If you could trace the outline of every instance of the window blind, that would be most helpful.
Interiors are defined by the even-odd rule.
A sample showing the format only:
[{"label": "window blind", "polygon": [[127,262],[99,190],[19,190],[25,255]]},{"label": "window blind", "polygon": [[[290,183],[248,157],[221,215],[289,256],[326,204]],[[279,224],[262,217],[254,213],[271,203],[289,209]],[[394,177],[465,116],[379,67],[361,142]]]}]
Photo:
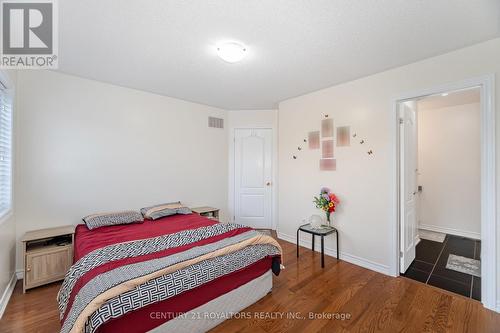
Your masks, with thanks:
[{"label": "window blind", "polygon": [[12,98],[6,89],[0,86],[0,217],[5,215],[12,209],[12,129],[13,125],[12,121],[13,117],[12,112]]}]

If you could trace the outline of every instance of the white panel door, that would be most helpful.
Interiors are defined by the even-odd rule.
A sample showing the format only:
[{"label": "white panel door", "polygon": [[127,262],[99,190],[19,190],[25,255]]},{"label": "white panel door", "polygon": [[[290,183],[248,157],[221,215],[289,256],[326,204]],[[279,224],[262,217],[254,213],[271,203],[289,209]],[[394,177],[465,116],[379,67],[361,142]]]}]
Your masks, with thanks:
[{"label": "white panel door", "polygon": [[235,223],[239,223],[256,228],[272,228],[272,129],[235,129],[235,136],[235,214]]},{"label": "white panel door", "polygon": [[401,121],[400,132],[401,155],[400,156],[400,181],[401,187],[400,191],[401,205],[401,233],[400,237],[401,243],[401,255],[400,270],[403,274],[408,268],[415,258],[416,246],[415,238],[417,225],[417,202],[416,198],[417,190],[417,119],[416,101],[405,102],[400,104],[400,117]]}]

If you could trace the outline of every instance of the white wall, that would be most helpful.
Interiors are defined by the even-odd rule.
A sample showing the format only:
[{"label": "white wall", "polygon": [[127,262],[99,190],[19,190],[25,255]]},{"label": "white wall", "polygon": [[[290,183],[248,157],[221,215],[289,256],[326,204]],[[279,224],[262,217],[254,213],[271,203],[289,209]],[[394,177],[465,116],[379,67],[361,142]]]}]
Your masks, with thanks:
[{"label": "white wall", "polygon": [[277,204],[278,200],[278,140],[278,110],[232,110],[228,112],[227,120],[228,138],[228,202],[229,220],[233,222],[234,212],[234,130],[237,128],[269,128],[273,130],[273,174],[272,187],[273,191],[272,196],[273,203],[272,204],[273,229],[276,229],[278,214]]},{"label": "white wall", "polygon": [[[385,272],[394,264],[393,231],[393,202],[394,169],[393,158],[394,148],[393,135],[394,117],[392,100],[405,93],[426,89],[450,82],[456,82],[494,72],[498,81],[500,70],[500,39],[496,38],[487,42],[350,82],[284,101],[279,106],[279,235],[292,241],[302,218],[316,211],[312,203],[312,196],[317,193],[321,185],[330,185],[343,201],[334,222],[340,229],[340,249],[345,258]],[[297,143],[310,131],[318,128],[324,113],[328,114],[336,121],[336,126],[347,125],[362,138],[366,140],[366,145],[354,144],[351,148],[336,148],[337,172],[320,172],[318,166],[319,152],[306,150],[296,161],[290,157]],[[497,174],[500,167],[500,84],[497,80],[496,88]],[[333,249],[332,237],[328,237],[326,245],[329,250]],[[373,157],[367,156],[367,148],[373,149]],[[500,193],[500,177],[497,177],[497,192]],[[500,207],[500,194],[497,198],[497,207]],[[497,238],[500,245],[500,227]],[[497,270],[500,279],[500,265]]]},{"label": "white wall", "polygon": [[424,187],[419,196],[420,206],[420,228],[475,238],[480,238],[481,211],[480,188],[480,103],[474,103],[435,109],[418,109],[418,142],[419,184]]},{"label": "white wall", "polygon": [[[133,209],[173,200],[180,200],[189,205],[210,205],[221,208],[223,220],[227,210],[227,130],[208,128],[208,116],[226,117],[226,111],[219,109],[144,92],[111,85],[54,72],[37,70],[19,72],[18,139],[17,188],[16,202],[17,214],[16,218],[18,239],[26,230],[80,223],[82,217],[93,212]],[[20,247],[18,243],[17,268],[21,268],[22,264]]]},{"label": "white wall", "polygon": [[8,301],[9,295],[2,296],[8,291],[9,285],[15,273],[16,238],[15,219],[12,214],[0,222],[0,317],[1,313],[2,307],[6,305],[2,304]]},{"label": "white wall", "polygon": [[[15,272],[16,230],[14,206],[12,212],[1,219],[0,220],[0,316],[2,315],[2,311],[8,301],[9,293],[12,290],[7,290],[12,286],[8,283],[12,281]],[[8,81],[8,89],[14,89],[14,94],[16,89],[17,75],[17,71],[2,71],[0,74],[2,81],[4,80]],[[13,141],[14,148],[13,157],[13,164],[15,167],[15,162],[16,154],[15,150],[16,146],[16,139],[14,136]],[[14,103],[14,124],[16,119],[17,105],[16,100],[18,96],[15,96]]]}]

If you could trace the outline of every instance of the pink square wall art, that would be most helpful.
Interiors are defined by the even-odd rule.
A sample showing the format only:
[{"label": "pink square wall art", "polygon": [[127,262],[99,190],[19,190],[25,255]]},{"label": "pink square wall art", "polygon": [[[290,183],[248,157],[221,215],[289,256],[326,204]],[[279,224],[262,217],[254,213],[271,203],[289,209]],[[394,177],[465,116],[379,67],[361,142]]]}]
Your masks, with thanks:
[{"label": "pink square wall art", "polygon": [[336,159],[321,159],[319,160],[320,164],[320,170],[323,171],[335,171],[336,169]]},{"label": "pink square wall art", "polygon": [[337,146],[339,147],[346,146],[350,146],[350,127],[348,126],[345,126],[341,127],[337,127]]},{"label": "pink square wall art", "polygon": [[323,119],[321,125],[321,137],[324,138],[329,137],[333,137],[334,128],[334,124],[333,119]]},{"label": "pink square wall art", "polygon": [[322,143],[322,158],[333,158],[334,156],[334,144],[333,140],[323,140]]},{"label": "pink square wall art", "polygon": [[318,131],[308,132],[308,137],[309,149],[319,149],[320,147],[320,132]]}]

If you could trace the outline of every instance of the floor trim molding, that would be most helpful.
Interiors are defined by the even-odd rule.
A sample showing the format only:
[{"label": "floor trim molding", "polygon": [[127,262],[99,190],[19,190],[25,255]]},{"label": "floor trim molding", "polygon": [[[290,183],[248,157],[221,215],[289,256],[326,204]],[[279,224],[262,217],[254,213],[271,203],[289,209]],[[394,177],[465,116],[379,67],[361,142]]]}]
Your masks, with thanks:
[{"label": "floor trim molding", "polygon": [[480,233],[466,231],[452,228],[441,227],[432,225],[424,224],[419,224],[417,228],[421,229],[437,232],[448,234],[475,239],[479,240],[482,238],[481,237]]},{"label": "floor trim molding", "polygon": [[[390,272],[389,266],[385,265],[363,258],[341,251],[340,252],[340,259],[362,267],[368,269],[387,275],[391,275]],[[278,238],[294,244],[296,244],[296,236],[291,236],[287,234],[277,231],[277,236]],[[325,254],[336,258],[336,250],[326,246],[324,248]],[[299,239],[299,245],[310,249],[312,245],[312,242],[307,240]],[[316,247],[316,252],[320,252],[318,245],[318,241]]]},{"label": "floor trim molding", "polygon": [[4,313],[8,303],[12,294],[17,281],[16,273],[14,273],[11,278],[0,300],[0,319],[1,319]]}]

